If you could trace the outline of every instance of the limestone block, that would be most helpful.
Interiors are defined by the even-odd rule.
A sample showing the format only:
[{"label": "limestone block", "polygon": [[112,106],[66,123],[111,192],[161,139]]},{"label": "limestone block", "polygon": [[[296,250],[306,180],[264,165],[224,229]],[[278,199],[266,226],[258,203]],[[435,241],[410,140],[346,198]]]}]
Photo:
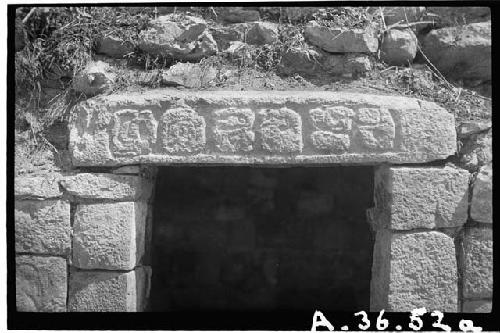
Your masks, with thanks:
[{"label": "limestone block", "polygon": [[341,163],[345,164],[404,163],[420,163],[446,158],[456,152],[456,135],[453,115],[436,104],[407,97],[383,96],[354,93],[319,91],[249,91],[242,94],[237,91],[185,91],[161,89],[138,93],[131,92],[91,98],[77,105],[71,118],[69,148],[74,166],[115,166],[129,164],[188,164],[192,163],[255,164],[324,164]]},{"label": "limestone block", "polygon": [[492,232],[491,228],[471,228],[466,230],[463,242],[464,259],[463,272],[464,287],[463,294],[465,298],[491,298],[493,286],[493,247]]},{"label": "limestone block", "polygon": [[379,311],[383,309],[389,312],[404,312],[423,307],[444,312],[458,312],[457,267],[454,242],[452,238],[443,233],[435,231],[410,233],[393,233],[387,229],[377,232],[373,256],[371,290],[370,311]]},{"label": "limestone block", "polygon": [[491,21],[487,22],[473,23],[461,26],[451,27],[433,30],[424,37],[422,41],[422,50],[434,66],[445,75],[454,79],[468,79],[491,80]]},{"label": "limestone block", "polygon": [[70,251],[71,245],[70,234],[71,230],[70,221],[70,204],[65,201],[54,200],[40,201],[33,201],[15,201],[15,246],[16,252],[39,254],[65,255]]},{"label": "limestone block", "polygon": [[379,167],[375,173],[375,205],[373,221],[376,228],[386,227],[391,229],[404,230],[419,228],[432,228],[455,227],[463,225],[467,220],[469,182],[470,176],[468,171],[451,167],[438,168],[434,167]]},{"label": "limestone block", "polygon": [[206,22],[202,19],[193,16],[172,14],[160,16],[156,19],[150,21],[148,29],[141,31],[139,37],[138,47],[143,51],[150,54],[158,56],[168,56],[176,59],[188,61],[198,61],[217,52],[217,44],[208,30]]},{"label": "limestone block", "polygon": [[463,304],[463,308],[462,312],[467,313],[491,313],[492,307],[492,302],[489,300],[480,300],[474,301],[470,300],[466,300]]},{"label": "limestone block", "polygon": [[304,36],[307,41],[312,44],[319,47],[327,52],[342,53],[358,52],[363,53],[375,53],[378,49],[378,41],[375,30],[371,29],[366,30],[362,29],[350,29],[334,28],[322,26],[317,21],[310,21],[304,29]]},{"label": "limestone block", "polygon": [[278,42],[278,35],[279,37],[278,28],[278,24],[269,22],[254,22],[248,24],[248,31],[246,37],[246,43],[254,45],[258,45],[273,44]]},{"label": "limestone block", "polygon": [[80,173],[75,175],[66,177],[59,182],[66,192],[74,196],[79,200],[92,199],[105,199],[117,201],[147,201],[150,197],[152,192],[153,184],[150,180],[138,176],[126,175],[119,175],[103,173]]},{"label": "limestone block", "polygon": [[99,40],[98,43],[97,53],[106,55],[111,57],[118,58],[122,58],[126,55],[134,51],[134,46],[131,42],[125,41],[118,37],[114,36],[105,36]]},{"label": "limestone block", "polygon": [[[425,7],[408,7],[382,7],[383,11],[385,24],[388,26],[398,23],[406,24],[407,22],[410,23],[419,21],[422,16],[425,12]],[[371,7],[376,10],[379,8],[375,8]]]},{"label": "limestone block", "polygon": [[71,270],[70,275],[68,309],[71,312],[140,312],[144,311],[147,304],[147,300],[149,296],[151,272],[150,267],[143,266],[129,272],[106,272],[84,271]]},{"label": "limestone block", "polygon": [[395,29],[391,29],[385,33],[380,49],[381,51],[380,56],[383,61],[390,65],[401,66],[411,64],[417,53],[417,45],[418,43],[417,38],[411,29],[405,29],[401,30]]},{"label": "limestone block", "polygon": [[144,237],[147,212],[147,204],[142,202],[122,202],[118,203],[92,204],[79,204],[75,213],[73,231],[73,265],[80,268],[87,269],[130,270],[140,263],[144,252]]},{"label": "limestone block", "polygon": [[492,129],[488,130],[488,131],[472,135],[467,139],[465,141],[459,153],[460,157],[460,161],[466,169],[473,171],[477,171],[480,167],[489,163],[492,161]]},{"label": "limestone block", "polygon": [[473,190],[470,213],[472,219],[478,222],[489,223],[493,223],[492,210],[492,167],[491,162],[490,164],[481,168],[478,174],[473,186]]},{"label": "limestone block", "polygon": [[15,194],[16,198],[21,199],[40,199],[57,198],[61,197],[62,193],[59,187],[58,181],[61,177],[61,175],[57,173],[52,173],[41,176],[16,176],[14,182],[14,186]]},{"label": "limestone block", "polygon": [[42,257],[26,255],[18,255],[16,258],[16,307],[17,311],[26,312],[66,312],[67,285],[67,264],[65,259],[58,257]]},{"label": "limestone block", "polygon": [[106,91],[110,89],[114,83],[116,75],[112,71],[110,65],[102,61],[97,61],[95,62],[91,62],[80,72],[73,78],[73,89],[77,92],[82,93],[88,96],[92,96]]}]

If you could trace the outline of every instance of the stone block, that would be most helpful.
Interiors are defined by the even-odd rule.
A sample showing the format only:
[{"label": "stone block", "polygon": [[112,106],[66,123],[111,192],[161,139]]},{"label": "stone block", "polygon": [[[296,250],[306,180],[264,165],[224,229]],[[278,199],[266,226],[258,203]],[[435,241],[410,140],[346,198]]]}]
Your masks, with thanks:
[{"label": "stone block", "polygon": [[65,259],[58,257],[41,257],[25,255],[18,255],[16,258],[16,310],[22,312],[66,312],[67,285],[67,263]]},{"label": "stone block", "polygon": [[418,43],[417,38],[411,29],[405,29],[401,30],[395,29],[391,29],[384,34],[383,40],[380,48],[381,52],[381,59],[389,65],[400,66],[411,64],[417,53],[417,45]]},{"label": "stone block", "polygon": [[76,197],[79,202],[86,199],[94,199],[120,201],[147,201],[152,194],[153,184],[150,180],[138,176],[126,175],[119,175],[103,173],[82,173],[71,176],[67,176],[59,182],[66,192]]},{"label": "stone block", "polygon": [[130,270],[140,263],[144,252],[144,242],[147,211],[147,204],[139,202],[122,202],[118,203],[92,204],[79,204],[75,213],[73,231],[73,265],[79,268],[86,269]]},{"label": "stone block", "polygon": [[375,173],[375,207],[373,211],[373,222],[376,228],[384,227],[400,230],[408,230],[418,228],[434,228],[455,227],[463,225],[467,219],[468,203],[469,180],[470,176],[468,171],[451,167],[438,168],[434,167],[379,167]]},{"label": "stone block", "polygon": [[101,61],[94,62],[91,62],[80,72],[74,77],[72,87],[76,92],[91,96],[102,93],[109,90],[113,86],[116,75],[112,70],[108,63]]},{"label": "stone block", "polygon": [[70,204],[66,201],[55,200],[39,201],[15,201],[15,246],[16,252],[39,254],[65,255],[70,251],[71,245],[70,235],[71,231],[70,220]]},{"label": "stone block", "polygon": [[18,199],[43,199],[58,198],[62,196],[62,192],[57,181],[61,178],[61,175],[57,173],[50,173],[42,176],[16,176],[14,182],[15,197]]},{"label": "stone block", "polygon": [[151,272],[151,267],[143,266],[129,272],[107,272],[83,271],[71,270],[70,275],[68,306],[68,311],[73,312],[141,312],[145,310],[149,296]]},{"label": "stone block", "polygon": [[375,53],[378,49],[378,41],[375,30],[371,29],[366,30],[362,29],[352,29],[334,28],[322,26],[316,21],[310,21],[304,29],[304,37],[311,44],[319,47],[325,51],[335,53]]},{"label": "stone block", "polygon": [[492,302],[489,300],[478,300],[474,301],[470,300],[466,300],[463,304],[463,308],[462,312],[467,313],[491,313],[492,307]]},{"label": "stone block", "polygon": [[492,167],[491,162],[490,164],[481,168],[474,183],[471,203],[470,214],[472,219],[478,222],[487,223],[493,223],[492,210],[493,210],[492,197]]},{"label": "stone block", "polygon": [[463,242],[464,261],[463,264],[463,283],[464,287],[463,294],[464,298],[491,298],[493,287],[493,245],[492,232],[491,228],[470,228],[465,231]]},{"label": "stone block", "polygon": [[460,162],[463,166],[469,170],[473,171],[477,171],[482,166],[492,162],[492,130],[490,129],[487,131],[472,135],[464,141],[464,143],[459,153],[460,158]]},{"label": "stone block", "polygon": [[311,91],[249,91],[242,94],[236,91],[186,91],[160,89],[141,93],[125,93],[95,97],[80,103],[75,109],[70,125],[69,149],[74,166],[115,166],[127,164],[226,164],[317,164],[348,163],[352,164],[397,163],[422,163],[454,155],[457,146],[454,116],[436,104],[411,98],[396,96],[381,96],[347,92]]},{"label": "stone block", "polygon": [[435,231],[408,233],[393,233],[387,229],[377,232],[373,256],[371,290],[370,311],[379,311],[383,309],[389,312],[404,312],[423,307],[444,312],[458,312],[457,266],[454,242],[452,238],[443,233]]}]

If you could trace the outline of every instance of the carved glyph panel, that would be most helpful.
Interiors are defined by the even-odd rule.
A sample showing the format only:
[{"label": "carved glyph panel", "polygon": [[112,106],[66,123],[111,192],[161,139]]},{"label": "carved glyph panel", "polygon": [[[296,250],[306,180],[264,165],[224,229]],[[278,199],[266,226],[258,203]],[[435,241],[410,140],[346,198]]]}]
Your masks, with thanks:
[{"label": "carved glyph panel", "polygon": [[384,108],[359,108],[357,115],[357,129],[356,134],[363,146],[366,148],[378,150],[385,150],[394,148],[395,130],[395,124],[389,111]]},{"label": "carved glyph panel", "polygon": [[316,149],[333,153],[340,154],[347,152],[350,148],[351,143],[349,135],[352,129],[352,118],[355,112],[351,109],[343,106],[325,106],[320,108],[316,108],[309,111],[314,130],[311,136],[311,142]]},{"label": "carved glyph panel", "polygon": [[164,114],[162,120],[163,125],[162,138],[162,145],[164,150],[169,153],[196,153],[200,151],[204,148],[206,143],[205,128],[205,119],[190,108],[184,107],[167,110]]},{"label": "carved glyph panel", "polygon": [[262,142],[262,148],[267,151],[275,153],[297,153],[302,151],[303,144],[302,139],[302,120],[299,114],[292,110],[287,108],[283,108],[279,109],[263,109],[259,111],[259,115],[262,117],[262,121],[260,125],[260,130]]},{"label": "carved glyph panel", "polygon": [[214,132],[215,136],[216,146],[221,152],[247,152],[252,150],[255,137],[253,129],[255,118],[255,113],[250,109],[246,109],[229,108],[215,111],[215,128]]},{"label": "carved glyph panel", "polygon": [[120,156],[146,155],[151,153],[153,145],[156,144],[158,123],[153,114],[150,110],[144,110],[142,111],[126,109],[116,112],[114,115],[114,126],[112,136],[112,140],[115,155]]}]

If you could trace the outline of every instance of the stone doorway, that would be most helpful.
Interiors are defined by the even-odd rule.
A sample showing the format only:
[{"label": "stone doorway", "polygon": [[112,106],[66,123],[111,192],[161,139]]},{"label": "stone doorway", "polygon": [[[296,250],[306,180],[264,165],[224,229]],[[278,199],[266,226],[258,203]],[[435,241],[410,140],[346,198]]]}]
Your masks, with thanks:
[{"label": "stone doorway", "polygon": [[373,206],[373,167],[314,167],[268,168],[218,166],[214,167],[162,167],[157,174],[156,191],[153,201],[152,274],[150,311],[197,310],[309,310],[319,308],[325,311],[356,311],[370,308],[370,282],[374,236],[366,219],[366,209]]}]

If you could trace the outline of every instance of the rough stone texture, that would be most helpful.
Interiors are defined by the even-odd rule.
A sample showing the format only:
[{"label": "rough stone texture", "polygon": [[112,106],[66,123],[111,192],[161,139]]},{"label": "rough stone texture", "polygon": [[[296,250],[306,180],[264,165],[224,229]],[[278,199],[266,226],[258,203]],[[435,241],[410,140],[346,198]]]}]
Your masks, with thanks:
[{"label": "rough stone texture", "polygon": [[113,170],[112,172],[115,174],[138,174],[142,171],[141,170],[140,166],[136,165],[131,165],[133,166],[128,165],[126,166],[120,167]]},{"label": "rough stone texture", "polygon": [[25,47],[26,43],[25,41],[27,37],[27,34],[21,19],[16,19],[15,22],[15,52],[21,51]]},{"label": "rough stone texture", "polygon": [[67,263],[63,258],[55,257],[42,257],[23,255],[18,255],[16,258],[16,307],[17,311],[26,312],[66,312],[67,283]]},{"label": "rough stone texture", "polygon": [[66,192],[76,197],[77,200],[82,201],[86,199],[102,199],[118,201],[147,201],[151,195],[153,183],[139,176],[120,175],[101,173],[82,173],[71,176],[68,176],[59,182]]},{"label": "rough stone texture", "polygon": [[466,230],[463,242],[464,260],[463,275],[464,285],[463,296],[466,298],[491,298],[493,286],[493,247],[492,232],[491,228],[471,228]]},{"label": "rough stone texture", "polygon": [[112,85],[114,81],[116,75],[111,71],[110,67],[107,63],[100,61],[89,63],[85,68],[74,77],[73,82],[73,89],[77,92],[79,92],[89,96],[91,96],[107,91]]},{"label": "rough stone texture", "polygon": [[184,15],[170,14],[168,15],[160,16],[156,19],[149,22],[149,28],[140,32],[138,47],[145,52],[154,55],[170,56],[175,59],[190,61],[198,61],[217,52],[217,44],[208,30],[206,22],[200,18]]},{"label": "rough stone texture", "polygon": [[102,54],[112,57],[117,58],[122,58],[126,55],[134,51],[134,47],[132,43],[124,41],[118,37],[112,36],[105,36],[99,40],[97,49],[97,53]]},{"label": "rough stone texture", "polygon": [[[70,122],[70,139],[69,148],[75,166],[110,166],[124,164],[201,163],[235,163],[239,164],[362,163],[386,162],[397,163],[424,162],[446,158],[456,151],[456,135],[453,115],[433,103],[402,97],[368,95],[355,93],[327,92],[248,91],[243,94],[237,91],[192,91],[186,92],[162,89],[141,93],[128,93],[104,96],[89,99],[77,106]],[[224,122],[233,133],[248,133],[242,136],[234,134],[232,146],[248,147],[254,133],[252,150],[236,154],[226,149],[227,145],[220,142],[225,137],[218,135],[216,129]],[[245,110],[249,108],[255,117],[254,125],[249,126],[248,119],[230,115],[229,109]]]},{"label": "rough stone texture", "polygon": [[387,230],[377,232],[374,249],[371,286],[370,311],[379,311],[383,309],[389,312],[404,312],[423,307],[444,312],[458,312],[457,267],[454,242],[452,238],[443,233],[434,231],[411,233],[392,233]]},{"label": "rough stone texture", "polygon": [[273,44],[278,41],[278,24],[274,23],[266,22],[256,22],[252,23],[249,23],[249,28],[246,37],[246,42],[249,44],[256,45]]},{"label": "rough stone texture", "polygon": [[14,191],[16,199],[44,199],[57,198],[61,197],[62,193],[58,183],[59,179],[63,176],[57,173],[51,173],[41,176],[16,176],[14,182]]},{"label": "rough stone texture", "polygon": [[70,204],[65,201],[47,200],[49,201],[15,201],[15,248],[17,252],[40,254],[65,255],[69,252],[71,247],[70,234]]},{"label": "rough stone texture", "polygon": [[396,23],[400,23],[405,24],[406,22],[410,23],[419,21],[422,16],[425,12],[426,7],[382,7],[383,11],[385,24],[388,26]]},{"label": "rough stone texture", "polygon": [[474,23],[463,26],[438,29],[432,31],[423,38],[422,43],[422,49],[425,54],[438,70],[448,77],[455,79],[469,79],[491,80],[491,22],[483,22],[481,23]]},{"label": "rough stone texture", "polygon": [[343,53],[356,52],[373,53],[378,50],[378,40],[374,30],[352,29],[331,28],[322,26],[317,21],[311,21],[306,25],[304,32],[305,39],[310,43],[328,52],[336,52]]},{"label": "rough stone texture", "polygon": [[463,166],[469,170],[473,171],[477,171],[481,167],[491,162],[492,160],[492,131],[491,129],[486,132],[479,133],[471,136],[464,143],[459,152],[460,160]]},{"label": "rough stone texture", "polygon": [[244,7],[225,7],[221,8],[218,8],[217,13],[218,11],[218,18],[227,23],[240,23],[247,22],[256,21],[260,20],[260,15],[258,11],[245,9]]},{"label": "rough stone texture", "polygon": [[397,29],[391,29],[385,33],[383,39],[380,50],[381,59],[389,65],[399,66],[411,64],[416,55],[418,42],[416,37],[412,30],[408,29],[401,30]]},{"label": "rough stone texture", "polygon": [[379,167],[375,173],[375,208],[371,211],[372,217],[372,222],[376,228],[387,228],[401,230],[409,230],[417,228],[436,228],[461,226],[466,222],[468,210],[469,171],[450,167],[439,168],[429,167]]},{"label": "rough stone texture", "polygon": [[470,6],[464,7],[431,7],[426,8],[428,12],[439,16],[437,17],[433,16],[432,19],[435,23],[435,26],[440,27],[460,25],[479,22],[483,22],[491,20],[491,12],[489,7],[474,7]]},{"label": "rough stone texture", "polygon": [[244,40],[244,32],[242,29],[238,29],[238,25],[235,24],[230,26],[212,27],[210,28],[210,32],[217,44],[219,51],[225,51],[229,47],[230,43],[236,41],[240,41],[240,42]]},{"label": "rough stone texture", "polygon": [[211,66],[202,66],[198,64],[186,63],[177,63],[169,68],[167,71],[162,74],[162,81],[164,84],[177,86],[178,85],[191,88],[196,88],[205,87],[214,82],[217,76],[217,72],[215,68]]},{"label": "rough stone texture", "polygon": [[492,308],[492,304],[491,300],[479,300],[475,301],[464,301],[463,306],[463,308],[462,312],[467,313],[491,313]]},{"label": "rough stone texture", "polygon": [[491,128],[491,121],[481,121],[478,120],[474,121],[465,121],[461,122],[457,130],[457,136],[460,138],[466,138],[470,136],[487,130]]},{"label": "rough stone texture", "polygon": [[82,204],[78,205],[75,213],[73,231],[73,265],[79,268],[86,269],[130,270],[141,262],[144,251],[144,237],[147,209],[147,203],[121,202],[123,203],[97,204]]},{"label": "rough stone texture", "polygon": [[489,223],[493,223],[492,210],[493,210],[492,195],[492,167],[491,162],[490,164],[481,168],[474,183],[473,188],[473,192],[472,196],[470,214],[472,219],[478,222]]},{"label": "rough stone texture", "polygon": [[362,54],[330,54],[319,49],[312,48],[306,49],[299,47],[295,47],[289,49],[284,53],[280,63],[280,72],[284,74],[291,75],[298,73],[302,75],[316,75],[326,73],[330,75],[353,77],[361,76],[371,69],[371,62],[369,56]]},{"label": "rough stone texture", "polygon": [[73,270],[70,274],[68,311],[73,312],[139,312],[144,311],[147,304],[147,299],[149,295],[151,271],[150,267],[141,266],[130,272],[103,272],[81,271]]}]

